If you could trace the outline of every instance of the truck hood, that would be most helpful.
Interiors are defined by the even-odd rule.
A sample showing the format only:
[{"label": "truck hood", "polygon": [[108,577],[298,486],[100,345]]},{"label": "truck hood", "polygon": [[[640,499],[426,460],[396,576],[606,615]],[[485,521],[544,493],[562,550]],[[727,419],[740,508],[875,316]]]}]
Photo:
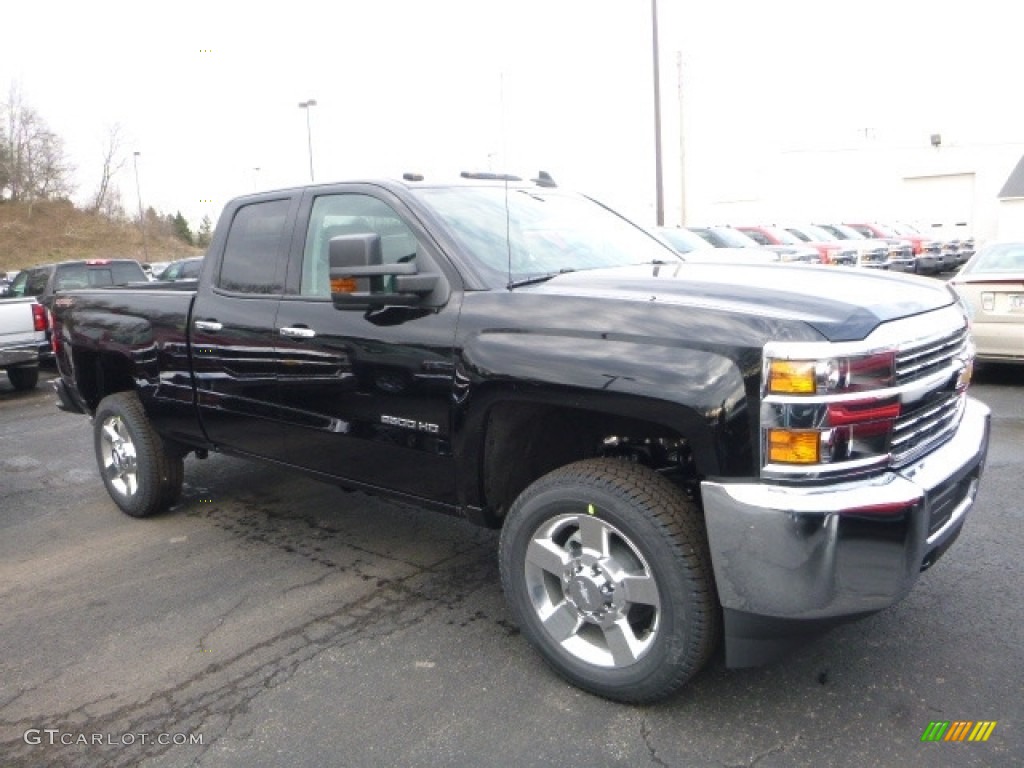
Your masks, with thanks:
[{"label": "truck hood", "polygon": [[620,300],[681,305],[805,322],[830,341],[853,341],[865,338],[881,323],[934,310],[955,303],[956,299],[945,283],[909,275],[883,273],[855,268],[776,265],[729,265],[681,263],[588,270],[559,275],[544,283],[515,290],[610,300]]}]

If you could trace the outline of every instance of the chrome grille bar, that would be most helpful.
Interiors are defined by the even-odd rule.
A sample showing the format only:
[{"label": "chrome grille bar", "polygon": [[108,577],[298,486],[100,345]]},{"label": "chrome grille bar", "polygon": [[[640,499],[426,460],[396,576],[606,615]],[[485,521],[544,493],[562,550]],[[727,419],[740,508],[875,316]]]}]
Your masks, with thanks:
[{"label": "chrome grille bar", "polygon": [[891,443],[891,448],[894,465],[899,466],[926,452],[939,440],[945,438],[958,424],[964,400],[962,395],[951,393],[946,399],[904,415],[895,423]]},{"label": "chrome grille bar", "polygon": [[921,378],[948,365],[956,357],[962,355],[967,341],[967,330],[963,329],[951,335],[917,346],[902,350],[896,356],[896,374],[897,384],[904,384]]}]

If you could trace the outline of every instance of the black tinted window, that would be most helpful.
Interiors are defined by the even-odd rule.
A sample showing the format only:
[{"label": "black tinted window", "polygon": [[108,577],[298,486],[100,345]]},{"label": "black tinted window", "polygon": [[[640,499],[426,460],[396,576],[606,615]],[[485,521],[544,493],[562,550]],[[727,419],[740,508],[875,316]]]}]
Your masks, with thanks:
[{"label": "black tinted window", "polygon": [[138,262],[126,261],[124,262],[116,262],[112,265],[113,279],[115,284],[124,284],[132,282],[146,282],[146,276]]},{"label": "black tinted window", "polygon": [[18,274],[12,287],[15,296],[39,296],[43,294],[46,288],[49,275],[49,269],[38,269]]},{"label": "black tinted window", "polygon": [[110,284],[109,271],[107,269],[108,279],[104,282],[100,280],[95,275],[91,283],[84,263],[82,264],[62,265],[57,267],[54,289],[55,291],[85,288],[91,285],[97,285]]},{"label": "black tinted window", "polygon": [[275,294],[283,292],[283,263],[284,253],[282,239],[289,206],[289,200],[277,200],[247,205],[239,209],[232,220],[218,281],[219,287],[229,291],[260,294]]}]

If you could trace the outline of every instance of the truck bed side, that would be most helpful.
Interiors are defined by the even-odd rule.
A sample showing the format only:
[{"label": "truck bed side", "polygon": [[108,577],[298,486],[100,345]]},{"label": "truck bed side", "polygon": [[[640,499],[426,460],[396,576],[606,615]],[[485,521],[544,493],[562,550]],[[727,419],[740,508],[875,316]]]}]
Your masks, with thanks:
[{"label": "truck bed side", "polygon": [[194,285],[176,284],[166,288],[133,287],[75,291],[60,294],[54,308],[57,360],[65,391],[60,394],[66,406],[92,414],[103,397],[115,391],[133,389],[138,392],[156,429],[167,437],[189,443],[203,442],[203,438],[194,404],[194,393],[187,331],[195,296]]}]

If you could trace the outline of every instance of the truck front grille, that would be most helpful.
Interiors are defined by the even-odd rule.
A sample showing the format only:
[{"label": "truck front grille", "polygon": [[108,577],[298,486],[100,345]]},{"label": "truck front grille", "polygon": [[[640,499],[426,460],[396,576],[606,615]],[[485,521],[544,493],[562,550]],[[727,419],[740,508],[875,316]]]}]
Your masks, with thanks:
[{"label": "truck front grille", "polygon": [[[905,388],[901,414],[894,426],[891,445],[893,464],[898,466],[908,463],[927,452],[954,432],[959,422],[965,404],[964,393],[957,390],[957,380],[961,367],[954,362],[964,357],[968,343],[968,333],[965,327],[950,333],[901,347],[896,358],[896,385]],[[916,391],[912,383],[930,378],[935,381],[924,393]]]},{"label": "truck front grille", "polygon": [[914,460],[928,451],[953,433],[960,420],[965,403],[964,395],[954,392],[945,392],[939,391],[919,402],[912,409],[904,411],[894,425],[891,444],[893,466],[901,466]]},{"label": "truck front grille", "polygon": [[927,377],[936,372],[950,367],[953,360],[963,354],[968,342],[967,327],[953,333],[900,349],[896,358],[896,384],[900,386]]}]

